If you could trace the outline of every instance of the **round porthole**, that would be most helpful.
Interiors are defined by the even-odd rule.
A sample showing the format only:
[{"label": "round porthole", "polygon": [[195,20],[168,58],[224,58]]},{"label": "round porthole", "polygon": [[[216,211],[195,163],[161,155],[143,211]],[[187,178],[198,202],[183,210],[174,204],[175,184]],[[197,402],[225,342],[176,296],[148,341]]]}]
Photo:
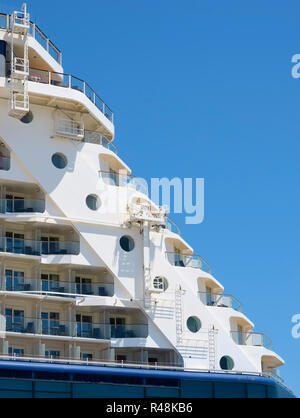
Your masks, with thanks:
[{"label": "round porthole", "polygon": [[55,167],[59,169],[62,169],[66,167],[67,165],[67,159],[63,154],[59,153],[56,153],[52,155],[52,162]]},{"label": "round porthole", "polygon": [[30,123],[30,121],[31,123],[33,119],[33,115],[32,111],[30,111],[26,113],[20,120],[22,122],[26,124]]},{"label": "round porthole", "polygon": [[223,356],[220,360],[220,368],[223,370],[232,370],[234,367],[234,362],[232,358],[228,356]]},{"label": "round porthole", "polygon": [[192,316],[187,319],[187,326],[190,331],[194,333],[198,332],[200,330],[201,326],[201,322],[199,318],[195,316]]},{"label": "round porthole", "polygon": [[134,240],[129,236],[122,236],[120,239],[120,245],[123,250],[127,252],[129,252],[133,250],[134,248]]},{"label": "round porthole", "polygon": [[89,209],[94,210],[94,211],[98,210],[101,205],[101,203],[100,198],[96,195],[91,195],[93,194],[86,196],[86,203]]}]

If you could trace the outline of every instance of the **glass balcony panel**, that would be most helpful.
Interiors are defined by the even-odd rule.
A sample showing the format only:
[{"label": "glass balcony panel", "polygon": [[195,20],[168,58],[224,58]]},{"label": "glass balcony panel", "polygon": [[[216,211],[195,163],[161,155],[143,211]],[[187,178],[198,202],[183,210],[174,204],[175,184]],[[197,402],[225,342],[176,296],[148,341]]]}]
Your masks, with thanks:
[{"label": "glass balcony panel", "polygon": [[42,334],[45,335],[67,336],[71,336],[70,333],[70,325],[71,325],[69,321],[64,321],[53,318],[53,319],[44,317],[46,316],[45,314],[43,318],[42,316]]},{"label": "glass balcony panel", "polygon": [[6,238],[0,238],[0,252],[7,252],[16,254],[37,255],[58,255],[70,254],[75,255],[79,254],[80,242],[68,242],[64,241],[54,242],[50,242],[29,240],[18,238],[4,237]]},{"label": "glass balcony panel", "polygon": [[36,25],[35,30],[35,38],[43,47],[43,48],[47,50],[47,38],[40,30]]},{"label": "glass balcony panel", "polygon": [[10,168],[10,158],[3,156],[0,155],[0,170],[3,170],[8,171]]},{"label": "glass balcony panel", "polygon": [[71,83],[70,87],[75,90],[77,90],[81,92],[84,92],[85,88],[84,84],[86,84],[83,81],[75,77],[71,76]]},{"label": "glass balcony panel", "polygon": [[0,28],[6,29],[7,25],[7,16],[4,14],[0,14]]}]

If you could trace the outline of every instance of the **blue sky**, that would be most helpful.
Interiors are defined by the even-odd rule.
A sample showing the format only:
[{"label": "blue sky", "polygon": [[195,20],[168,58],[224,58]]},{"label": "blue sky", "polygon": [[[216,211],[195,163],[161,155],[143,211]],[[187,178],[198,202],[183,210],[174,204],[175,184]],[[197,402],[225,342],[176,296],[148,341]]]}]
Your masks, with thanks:
[{"label": "blue sky", "polygon": [[[225,292],[231,293],[242,302],[244,312],[256,325],[255,330],[264,332],[272,339],[274,348],[287,362],[281,372],[287,384],[300,396],[300,363],[298,358],[300,339],[293,339],[291,317],[300,312],[299,217],[300,212],[299,177],[300,130],[299,123],[300,79],[291,78],[292,56],[300,52],[299,1],[248,0],[244,1],[201,0],[138,0],[86,1],[82,7],[78,2],[29,0],[28,5],[33,19],[63,52],[64,70],[87,81],[115,112],[116,140],[120,155],[136,175],[149,179],[153,177],[205,178],[205,217],[203,223],[195,226],[185,225],[183,215],[171,216],[181,227],[183,237],[212,265],[214,275],[225,287]],[[22,2],[1,1],[6,11]]]}]

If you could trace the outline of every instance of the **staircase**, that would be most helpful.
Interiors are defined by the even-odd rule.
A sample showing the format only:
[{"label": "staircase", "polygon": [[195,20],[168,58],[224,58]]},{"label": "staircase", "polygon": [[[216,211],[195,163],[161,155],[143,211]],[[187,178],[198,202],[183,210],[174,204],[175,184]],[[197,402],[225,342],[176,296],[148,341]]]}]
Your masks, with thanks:
[{"label": "staircase", "polygon": [[[10,27],[11,42],[10,47],[11,51],[10,98],[9,116],[19,119],[26,115],[29,111],[28,79],[29,75],[28,43],[28,33],[30,24],[29,19],[29,15],[27,12],[26,5],[24,2],[21,12],[14,11],[11,16]],[[23,41],[23,59],[14,55],[14,41],[16,35]]]}]

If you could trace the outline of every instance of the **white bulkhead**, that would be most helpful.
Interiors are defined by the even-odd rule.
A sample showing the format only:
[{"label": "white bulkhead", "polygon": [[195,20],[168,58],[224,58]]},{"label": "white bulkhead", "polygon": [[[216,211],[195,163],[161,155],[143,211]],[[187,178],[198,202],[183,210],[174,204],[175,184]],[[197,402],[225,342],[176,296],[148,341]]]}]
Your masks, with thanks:
[{"label": "white bulkhead", "polygon": [[224,293],[223,287],[212,274],[210,266],[186,243],[164,212],[149,199],[145,187],[131,174],[131,170],[117,153],[114,143],[113,112],[86,82],[63,72],[61,53],[46,35],[32,22],[25,5],[22,10],[8,15],[0,14],[0,274],[0,356],[22,355],[29,358],[52,357],[77,361],[112,362],[158,367],[257,373],[274,373],[284,362],[272,349],[270,341],[264,335],[253,331],[254,325],[242,312],[240,303],[231,295]]}]

